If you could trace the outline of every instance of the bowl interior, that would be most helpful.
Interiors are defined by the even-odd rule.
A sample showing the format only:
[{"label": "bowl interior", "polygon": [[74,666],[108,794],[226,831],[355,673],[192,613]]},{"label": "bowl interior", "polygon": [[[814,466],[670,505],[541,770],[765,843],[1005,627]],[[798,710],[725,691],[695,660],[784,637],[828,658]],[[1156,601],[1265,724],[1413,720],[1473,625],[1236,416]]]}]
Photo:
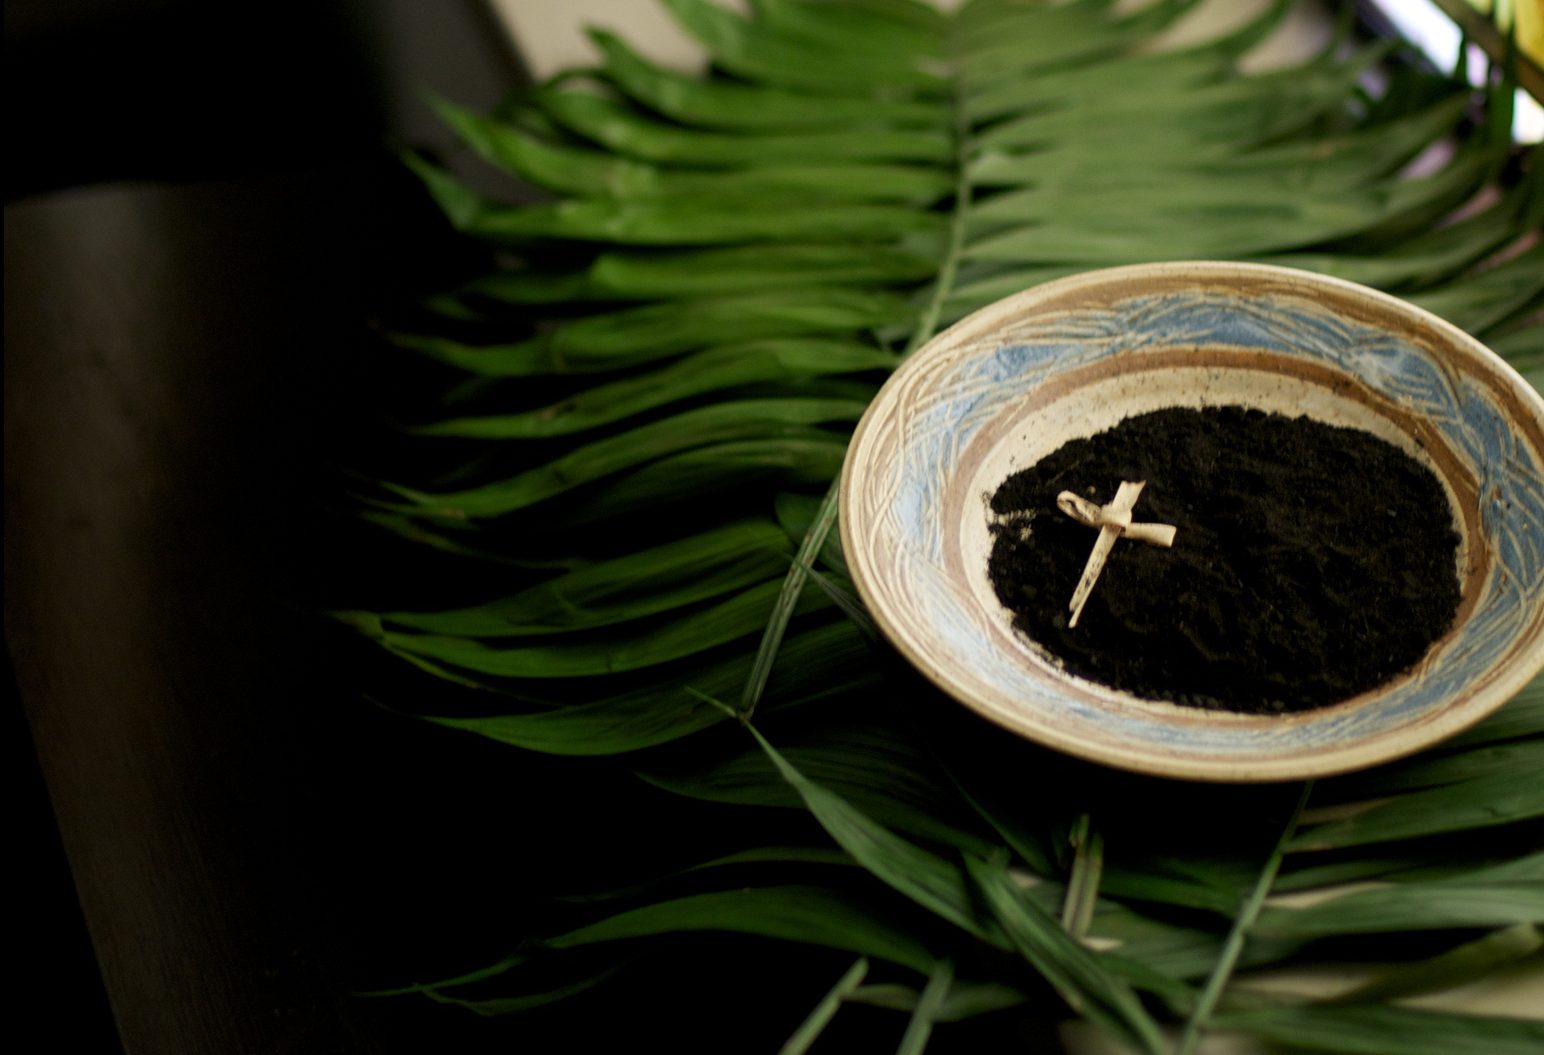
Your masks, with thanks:
[{"label": "bowl interior", "polygon": [[[843,473],[842,534],[859,589],[882,629],[921,671],[961,702],[1019,733],[1085,757],[1142,771],[1202,779],[1275,781],[1338,772],[1410,753],[1478,719],[1514,693],[1544,662],[1540,597],[1544,576],[1544,405],[1517,375],[1471,338],[1399,301],[1352,285],[1279,268],[1221,264],[1186,264],[1114,269],[1048,284],[977,313],[924,347],[891,379],[859,426]],[[1461,538],[1457,569],[1463,597],[1455,626],[1411,673],[1332,707],[1280,716],[1239,715],[1144,700],[1070,675],[1017,632],[986,577],[991,540],[987,500],[1003,479],[1073,439],[1096,434],[1129,416],[1164,406],[1247,405],[1370,431],[1427,464],[1444,484]]]},{"label": "bowl interior", "polygon": [[[1048,667],[1052,674],[1098,690],[1101,686],[1075,677],[1012,626],[1012,613],[999,603],[986,571],[993,543],[989,497],[1008,475],[1030,466],[1071,440],[1093,436],[1134,415],[1168,407],[1244,406],[1366,431],[1390,443],[1429,468],[1443,485],[1460,539],[1455,568],[1463,598],[1455,623],[1461,626],[1478,596],[1488,570],[1488,549],[1470,546],[1468,540],[1478,534],[1476,480],[1440,435],[1394,404],[1362,391],[1357,399],[1345,375],[1331,371],[1307,377],[1296,360],[1261,352],[1241,353],[1195,347],[1129,362],[1119,355],[1064,377],[1064,383],[1035,391],[984,427],[960,462],[943,505],[956,519],[945,527],[945,559],[952,574],[969,586],[979,607],[995,622],[997,648],[1024,652],[1024,662]],[[1357,705],[1360,696],[1337,706]]]}]

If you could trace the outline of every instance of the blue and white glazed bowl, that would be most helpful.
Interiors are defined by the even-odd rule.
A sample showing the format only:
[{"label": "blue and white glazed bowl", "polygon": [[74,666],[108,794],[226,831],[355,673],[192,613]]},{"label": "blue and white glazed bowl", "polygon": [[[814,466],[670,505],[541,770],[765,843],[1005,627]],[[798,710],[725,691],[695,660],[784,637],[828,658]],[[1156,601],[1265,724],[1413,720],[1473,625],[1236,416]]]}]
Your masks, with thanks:
[{"label": "blue and white glazed bowl", "polygon": [[[923,674],[960,702],[1021,735],[1084,758],[1151,774],[1219,781],[1276,781],[1331,774],[1372,765],[1424,748],[1479,720],[1511,697],[1544,666],[1544,401],[1515,371],[1471,337],[1423,310],[1361,286],[1300,271],[1262,265],[1200,262],[1141,265],[1087,273],[1034,288],[974,313],[920,349],[888,381],[858,426],[844,466],[840,513],[844,546],[859,592],[884,633]],[[1071,440],[1104,431],[1128,416],[1164,406],[1246,405],[1370,430],[1430,466],[1445,484],[1462,541],[1458,559],[1463,598],[1455,624],[1415,669],[1371,691],[1325,708],[1280,716],[1256,716],[1191,708],[1137,697],[1073,676],[1015,630],[986,577],[991,538],[986,500],[1002,480]]]}]

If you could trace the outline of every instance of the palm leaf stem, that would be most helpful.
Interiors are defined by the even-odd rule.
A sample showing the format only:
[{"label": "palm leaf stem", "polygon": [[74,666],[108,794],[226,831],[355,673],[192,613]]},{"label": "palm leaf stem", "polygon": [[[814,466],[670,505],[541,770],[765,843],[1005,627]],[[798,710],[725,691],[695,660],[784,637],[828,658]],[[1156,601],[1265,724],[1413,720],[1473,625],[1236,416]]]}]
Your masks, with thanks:
[{"label": "palm leaf stem", "polygon": [[859,957],[815,1007],[796,1031],[784,1044],[779,1051],[779,1055],[804,1055],[815,1042],[847,997],[861,985],[868,971],[869,963],[866,957]]},{"label": "palm leaf stem", "polygon": [[922,992],[895,1055],[922,1055],[932,1031],[936,1017],[947,996],[953,980],[953,964],[946,959],[938,962]]},{"label": "palm leaf stem", "polygon": [[777,654],[808,577],[809,570],[836,520],[839,480],[833,480],[821,503],[814,521],[801,541],[800,547],[788,571],[766,627],[742,695],[739,716],[742,722],[750,721],[764,692]]},{"label": "palm leaf stem", "polygon": [[1072,936],[1080,939],[1086,936],[1091,924],[1097,899],[1103,865],[1103,839],[1101,833],[1094,828],[1089,814],[1085,813],[1078,818],[1069,839],[1074,849],[1074,859],[1069,873],[1066,896],[1060,921]]},{"label": "palm leaf stem", "polygon": [[1185,1026],[1176,1055],[1193,1055],[1205,1028],[1239,959],[1248,933],[1262,909],[1312,791],[1315,782],[1311,781],[1304,784],[1295,807],[1273,849],[1262,867],[1256,885],[1236,917],[1214,969]]},{"label": "palm leaf stem", "polygon": [[[742,721],[750,721],[763,694],[782,641],[814,562],[836,522],[840,479],[832,481],[788,571],[777,602],[770,617],[741,699],[739,711]],[[963,255],[972,191],[969,161],[970,125],[956,75],[953,97],[956,177],[951,218],[942,259],[927,302],[901,355],[902,360],[932,337],[952,291]]]}]

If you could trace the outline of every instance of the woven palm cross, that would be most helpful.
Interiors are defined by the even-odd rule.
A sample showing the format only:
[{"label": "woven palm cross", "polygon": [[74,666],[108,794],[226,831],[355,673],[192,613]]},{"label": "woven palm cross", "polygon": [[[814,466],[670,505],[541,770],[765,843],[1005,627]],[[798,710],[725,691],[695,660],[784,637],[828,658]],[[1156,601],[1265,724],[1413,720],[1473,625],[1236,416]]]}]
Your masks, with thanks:
[{"label": "woven palm cross", "polygon": [[1071,613],[1068,627],[1076,627],[1085,604],[1117,540],[1123,537],[1166,548],[1171,547],[1177,530],[1174,526],[1154,523],[1137,523],[1132,521],[1132,510],[1146,482],[1125,482],[1120,484],[1114,497],[1108,505],[1100,506],[1070,491],[1062,491],[1057,498],[1057,507],[1077,522],[1099,529],[1099,534],[1069,605]]}]

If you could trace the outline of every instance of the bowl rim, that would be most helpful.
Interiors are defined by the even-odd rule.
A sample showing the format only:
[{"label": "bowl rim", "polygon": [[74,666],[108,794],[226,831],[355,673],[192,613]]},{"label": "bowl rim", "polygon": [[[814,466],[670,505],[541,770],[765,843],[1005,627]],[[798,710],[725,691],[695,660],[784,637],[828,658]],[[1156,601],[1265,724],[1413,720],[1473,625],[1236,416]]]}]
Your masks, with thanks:
[{"label": "bowl rim", "polygon": [[[1012,712],[976,699],[921,653],[882,602],[872,580],[881,574],[856,528],[859,518],[854,480],[865,452],[869,429],[918,363],[986,336],[1006,321],[1017,320],[1041,303],[1067,300],[1080,291],[1163,279],[1201,282],[1252,278],[1307,293],[1327,289],[1370,302],[1375,312],[1433,332],[1445,352],[1458,351],[1507,391],[1516,410],[1539,433],[1544,433],[1544,398],[1508,363],[1471,335],[1428,311],[1392,295],[1343,279],[1271,264],[1204,260],[1154,262],[1090,270],[1036,285],[982,307],[929,339],[897,367],[874,397],[852,434],[839,478],[839,532],[856,590],[885,639],[937,688],[973,712],[1025,738],[1079,758],[1149,775],[1216,782],[1263,783],[1316,778],[1362,769],[1418,752],[1470,727],[1503,705],[1544,669],[1544,630],[1539,629],[1507,658],[1500,676],[1418,723],[1345,744],[1252,759],[1208,758],[1129,746],[1121,742],[1092,738],[1031,720],[1030,712]],[[1297,722],[1311,723],[1315,710],[1292,716]],[[1141,698],[1104,687],[1129,702],[1140,703]]]}]

